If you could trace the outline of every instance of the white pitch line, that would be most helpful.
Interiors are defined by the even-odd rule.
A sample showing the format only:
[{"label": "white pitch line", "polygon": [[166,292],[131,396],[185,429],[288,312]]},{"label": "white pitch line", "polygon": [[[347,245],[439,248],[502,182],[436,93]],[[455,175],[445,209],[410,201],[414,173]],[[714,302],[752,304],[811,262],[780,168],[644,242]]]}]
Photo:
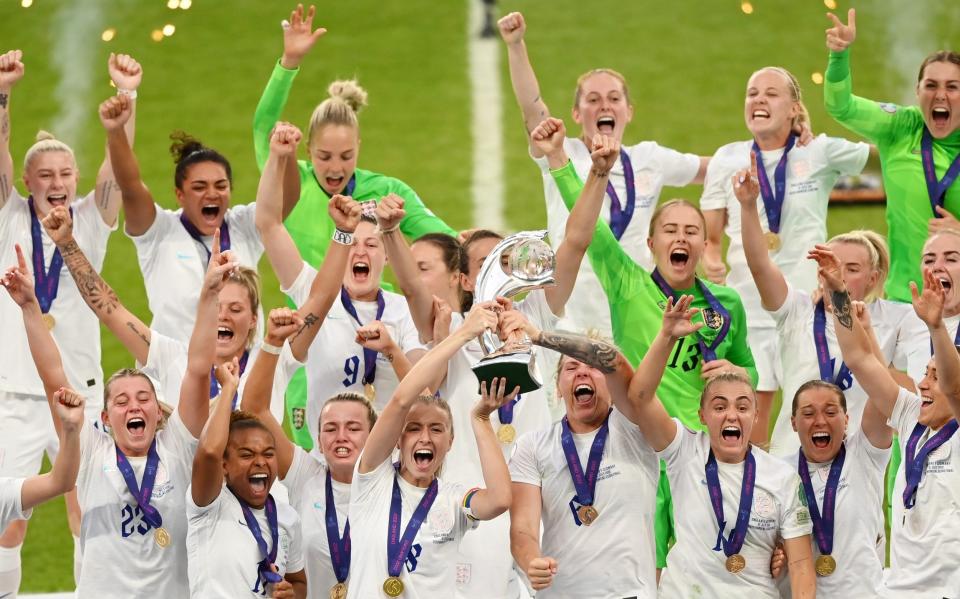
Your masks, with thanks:
[{"label": "white pitch line", "polygon": [[472,226],[486,228],[505,233],[505,224],[503,211],[504,199],[502,116],[502,102],[499,59],[502,48],[498,37],[481,39],[479,33],[483,24],[484,8],[481,0],[466,0],[468,13],[467,28],[468,64],[471,92],[471,127],[473,142],[471,196],[473,201]]}]

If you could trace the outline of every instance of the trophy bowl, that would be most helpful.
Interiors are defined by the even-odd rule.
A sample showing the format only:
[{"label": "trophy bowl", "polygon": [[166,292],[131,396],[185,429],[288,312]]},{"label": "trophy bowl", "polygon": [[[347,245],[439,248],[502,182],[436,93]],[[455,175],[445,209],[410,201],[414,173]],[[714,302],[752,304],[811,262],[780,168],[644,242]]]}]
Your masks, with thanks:
[{"label": "trophy bowl", "polygon": [[[496,245],[486,258],[479,272],[474,295],[475,302],[493,301],[500,297],[509,298],[555,284],[555,253],[545,240],[546,231],[527,231],[509,236]],[[522,394],[538,389],[543,385],[536,368],[531,342],[524,333],[517,333],[503,343],[494,331],[487,330],[479,337],[480,345],[485,355],[472,368],[479,382],[486,381],[489,390],[493,378],[507,378],[506,389],[511,390],[518,385]]]}]

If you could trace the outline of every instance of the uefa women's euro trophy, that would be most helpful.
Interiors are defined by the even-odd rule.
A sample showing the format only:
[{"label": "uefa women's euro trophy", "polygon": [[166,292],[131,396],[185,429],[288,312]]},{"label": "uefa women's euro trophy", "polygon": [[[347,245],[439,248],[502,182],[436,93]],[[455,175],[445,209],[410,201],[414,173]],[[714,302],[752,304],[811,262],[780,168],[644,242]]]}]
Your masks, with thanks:
[{"label": "uefa women's euro trophy", "polygon": [[[475,302],[493,301],[499,297],[510,298],[516,295],[556,284],[554,277],[555,267],[555,253],[545,241],[546,231],[531,231],[517,233],[501,241],[486,258],[479,272],[474,297]],[[542,384],[538,377],[530,340],[523,332],[516,332],[502,343],[495,331],[487,330],[480,336],[480,343],[485,355],[473,368],[479,381],[486,381],[489,390],[493,378],[507,378],[506,390],[510,390],[519,385],[521,394],[541,388]]]}]

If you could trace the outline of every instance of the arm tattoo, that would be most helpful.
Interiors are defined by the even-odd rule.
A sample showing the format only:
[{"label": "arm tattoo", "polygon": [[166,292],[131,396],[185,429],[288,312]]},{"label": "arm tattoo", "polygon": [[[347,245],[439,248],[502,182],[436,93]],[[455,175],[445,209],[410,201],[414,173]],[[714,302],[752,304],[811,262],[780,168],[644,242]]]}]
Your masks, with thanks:
[{"label": "arm tattoo", "polygon": [[303,324],[294,335],[290,340],[291,343],[299,337],[303,333],[309,328],[316,324],[320,320],[316,315],[312,313],[308,313],[303,320]]},{"label": "arm tattoo", "polygon": [[125,324],[135,334],[149,347],[150,345],[150,341],[148,337],[143,333],[139,326],[141,324],[133,321],[129,321]]},{"label": "arm tattoo", "polygon": [[0,139],[7,141],[9,138],[9,114],[3,114],[0,120]]},{"label": "arm tattoo", "polygon": [[0,108],[7,108],[8,104],[9,94],[4,93],[0,93]]},{"label": "arm tattoo", "polygon": [[603,341],[591,339],[585,336],[559,332],[542,332],[539,338],[533,342],[537,345],[557,351],[595,368],[605,373],[611,373],[616,370],[619,352],[616,347]]},{"label": "arm tattoo", "polygon": [[4,174],[0,174],[0,206],[5,204],[8,198],[10,187],[8,183],[7,176]]},{"label": "arm tattoo", "polygon": [[852,319],[850,299],[847,291],[837,292],[839,291],[833,291],[831,296],[833,305],[833,312],[838,322],[848,330],[852,330]]},{"label": "arm tattoo", "polygon": [[115,182],[111,179],[107,179],[102,183],[99,194],[99,206],[101,210],[109,208],[111,196],[118,188]]},{"label": "arm tattoo", "polygon": [[95,312],[110,315],[119,305],[119,301],[115,293],[93,268],[77,244],[75,240],[71,240],[60,249],[65,263],[70,271],[82,296],[86,302]]}]

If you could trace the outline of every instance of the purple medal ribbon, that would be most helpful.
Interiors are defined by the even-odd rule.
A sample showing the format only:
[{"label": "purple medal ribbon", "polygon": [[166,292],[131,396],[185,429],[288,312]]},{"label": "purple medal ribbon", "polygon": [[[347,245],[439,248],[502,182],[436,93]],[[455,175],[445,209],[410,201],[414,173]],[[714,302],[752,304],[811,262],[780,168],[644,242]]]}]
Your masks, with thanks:
[{"label": "purple medal ribbon", "polygon": [[949,440],[958,429],[958,421],[952,418],[941,430],[927,440],[918,453],[915,449],[927,426],[918,423],[911,433],[906,447],[904,464],[905,472],[906,487],[903,492],[904,508],[909,509],[915,506],[917,490],[922,479],[927,459],[930,453]]},{"label": "purple medal ribbon", "polygon": [[[695,278],[696,284],[710,307],[719,317],[722,321],[718,334],[713,341],[708,345],[701,334],[697,333],[698,342],[704,361],[717,360],[716,350],[728,334],[731,324],[730,313],[717,299],[702,280]],[[674,302],[678,301],[679,297],[655,267],[651,276],[665,297],[671,298]],[[707,317],[704,315],[705,323]]]},{"label": "purple medal ribbon", "polygon": [[[596,484],[605,445],[609,430],[609,420],[611,409],[597,432],[590,449],[585,473],[582,467],[569,425],[566,415],[561,422],[561,443],[566,461],[576,492],[575,502],[583,506],[590,506],[594,504],[594,496]],[[571,505],[576,519],[576,509]],[[577,517],[577,525],[579,521]]]},{"label": "purple medal ribbon", "polygon": [[[45,268],[43,250],[41,223],[36,213],[32,196],[28,201],[31,219],[32,261],[35,283],[35,291],[42,313],[47,314],[51,308],[53,300],[57,297],[60,275],[63,265],[63,259],[59,248],[55,248],[50,263],[49,269]],[[70,207],[71,218],[74,212]]]},{"label": "purple medal ribbon", "polygon": [[521,394],[518,393],[516,397],[512,400],[499,407],[497,410],[499,420],[501,424],[511,424],[513,420],[515,406],[521,399]]},{"label": "purple medal ribbon", "polygon": [[947,189],[951,186],[960,174],[960,155],[955,157],[946,171],[943,178],[938,180],[936,173],[933,152],[933,137],[925,126],[921,141],[921,153],[923,167],[928,194],[934,216],[940,218],[935,208],[943,206]]},{"label": "purple medal ribbon", "polygon": [[819,366],[820,380],[835,384],[844,392],[852,386],[853,378],[849,368],[842,361],[838,373],[835,378],[833,374],[835,362],[835,358],[831,358],[825,330],[826,326],[825,304],[821,298],[815,306],[813,335]]},{"label": "purple medal ribbon", "polygon": [[[212,253],[207,247],[200,232],[193,223],[190,221],[182,211],[179,218],[182,225],[192,239],[199,243],[202,248],[206,251],[207,257],[206,263],[209,263]],[[229,227],[225,216],[220,227],[220,251],[223,252],[230,249],[230,240]]]},{"label": "purple medal ribbon", "polygon": [[345,524],[342,539],[339,535],[338,520],[332,485],[332,477],[328,468],[326,475],[326,492],[325,521],[327,537],[333,570],[338,583],[343,583],[347,578],[349,574],[351,555],[351,540],[349,519]]},{"label": "purple medal ribbon", "polygon": [[608,181],[605,191],[611,200],[610,209],[610,227],[616,239],[620,240],[626,229],[631,221],[634,214],[636,201],[635,176],[628,153],[621,147],[620,158],[623,169],[627,196],[626,204],[621,207],[621,203],[612,183]]},{"label": "purple medal ribbon", "polygon": [[[216,366],[211,366],[209,398],[214,399],[220,392],[220,385],[215,376]],[[249,351],[245,350],[238,363],[239,367],[239,377],[243,376],[248,361]],[[232,410],[236,411],[239,398],[239,388],[234,397],[232,403]]]},{"label": "purple medal ribbon", "polygon": [[[955,335],[955,339],[954,346],[960,346],[960,327],[959,325]],[[933,357],[935,353],[932,338],[931,338],[929,343],[930,347],[930,356]]]},{"label": "purple medal ribbon", "polygon": [[774,171],[774,188],[772,189],[763,164],[762,153],[756,140],[753,144],[753,151],[756,155],[758,161],[757,176],[764,207],[770,232],[777,234],[780,229],[780,222],[786,187],[786,170],[788,154],[794,145],[797,137],[790,133],[782,155]]},{"label": "purple medal ribbon", "polygon": [[813,524],[814,536],[819,550],[822,555],[830,555],[833,549],[836,499],[841,473],[845,459],[845,445],[841,444],[839,451],[831,466],[825,489],[822,510],[818,509],[816,497],[811,480],[807,461],[801,449],[799,453],[798,470],[807,500],[808,507]]},{"label": "purple medal ribbon", "polygon": [[262,559],[258,564],[258,581],[256,587],[252,590],[257,591],[260,587],[260,583],[264,582],[264,590],[267,584],[280,582],[283,578],[272,569],[277,557],[279,541],[279,534],[278,517],[275,499],[269,494],[264,506],[269,528],[273,541],[272,547],[268,551],[267,544],[264,538],[259,524],[250,507],[246,502],[230,489],[236,498],[241,507],[244,519],[256,542]]},{"label": "purple medal ribbon", "polygon": [[[377,353],[374,349],[363,348],[364,364],[364,374],[361,382],[365,385],[374,383],[376,374],[376,367]],[[362,327],[364,323],[360,321],[358,314],[346,289],[341,287],[340,299],[344,308],[357,323]],[[378,290],[376,299],[377,305],[377,309],[375,320],[381,320],[385,309],[385,300],[382,290]]]},{"label": "purple medal ribbon", "polygon": [[711,448],[705,467],[706,479],[711,502],[719,527],[717,543],[713,550],[718,551],[722,550],[727,557],[738,554],[743,545],[748,529],[753,498],[755,482],[756,464],[750,447],[748,446],[743,468],[742,485],[737,518],[736,523],[728,537],[724,537],[724,531],[726,527],[726,521],[724,517],[722,491],[719,480],[717,461]]},{"label": "purple medal ribbon", "polygon": [[392,577],[398,577],[419,530],[438,494],[438,482],[436,478],[433,479],[411,516],[401,538],[400,527],[402,511],[402,497],[398,481],[399,473],[394,473],[392,496],[388,526],[387,550],[388,560],[388,575]]},{"label": "purple medal ribbon", "polygon": [[162,526],[162,517],[158,509],[150,504],[152,492],[158,469],[159,457],[157,450],[157,442],[154,438],[148,451],[147,459],[142,479],[142,484],[138,487],[134,471],[130,463],[119,447],[115,446],[117,466],[124,480],[129,491],[135,499],[143,514],[143,518],[152,528],[158,528]]}]

